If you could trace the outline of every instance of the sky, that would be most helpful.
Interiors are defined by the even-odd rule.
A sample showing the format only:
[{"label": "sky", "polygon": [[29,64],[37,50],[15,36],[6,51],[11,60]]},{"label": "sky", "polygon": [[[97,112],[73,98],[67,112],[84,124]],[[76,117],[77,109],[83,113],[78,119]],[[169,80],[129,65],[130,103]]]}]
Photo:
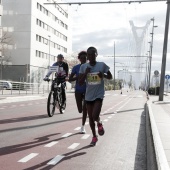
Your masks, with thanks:
[{"label": "sky", "polygon": [[[126,67],[127,69],[132,70],[136,63],[135,59],[131,57],[119,57],[122,56],[135,56],[135,43],[134,38],[131,27],[129,21],[132,20],[135,26],[141,27],[145,25],[147,21],[154,17],[155,21],[155,26],[159,26],[154,29],[153,39],[152,62],[152,75],[155,70],[158,70],[160,73],[161,68],[164,34],[167,5],[166,2],[148,2],[146,3],[117,4],[87,5],[71,5],[72,19],[73,48],[73,52],[79,52],[86,49],[90,46],[94,46],[97,48],[99,56],[97,57],[98,61],[103,61],[107,63],[111,68],[111,72],[113,73],[113,57],[105,57],[114,55],[114,42],[115,44],[116,68],[116,76],[118,75],[117,71]],[[153,22],[150,22],[143,41],[141,56],[147,56],[150,48],[148,42],[152,41],[151,40],[151,34],[152,30]],[[170,72],[170,62],[169,58],[170,54],[170,43],[168,46],[167,60],[166,73],[169,74]],[[147,57],[143,57],[138,60],[138,63],[141,64],[141,70],[145,71],[144,67],[146,62]],[[93,2],[84,0],[80,1],[76,0],[64,0],[67,2]],[[106,2],[108,1],[102,0],[95,0],[98,2]]]}]

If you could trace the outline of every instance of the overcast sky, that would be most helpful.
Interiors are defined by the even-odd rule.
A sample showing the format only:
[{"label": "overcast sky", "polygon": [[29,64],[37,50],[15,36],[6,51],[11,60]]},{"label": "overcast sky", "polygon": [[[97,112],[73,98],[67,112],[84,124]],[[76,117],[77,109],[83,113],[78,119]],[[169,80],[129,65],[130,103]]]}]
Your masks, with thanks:
[{"label": "overcast sky", "polygon": [[[165,22],[166,12],[167,6],[166,2],[149,2],[145,3],[117,4],[93,5],[71,5],[73,20],[73,51],[78,52],[82,50],[86,50],[90,46],[95,46],[98,50],[99,55],[98,60],[105,61],[111,68],[112,73],[113,71],[113,58],[101,57],[102,56],[113,56],[114,52],[114,43],[115,41],[116,52],[116,56],[121,56],[135,55],[135,51],[134,42],[132,31],[129,21],[132,20],[135,26],[145,26],[147,21],[154,17],[155,19],[155,25],[159,27],[154,29],[153,57],[152,62],[152,72],[155,70],[161,71],[161,65],[163,45],[164,36]],[[147,51],[149,50],[149,41],[151,41],[151,33],[153,22],[151,22],[146,33],[142,50],[142,55],[147,55]],[[116,62],[124,63],[124,65],[132,66],[135,60],[136,59],[130,58],[123,58],[117,57]],[[170,61],[168,58],[170,55],[170,48],[168,48],[167,61],[167,71],[170,70]],[[85,0],[81,1],[75,0],[66,0],[66,2],[89,2]],[[116,66],[117,66],[116,71],[120,70],[122,65],[117,63]],[[139,63],[144,63],[147,58],[143,58]],[[105,0],[95,0],[98,2],[100,1],[105,2]]]}]

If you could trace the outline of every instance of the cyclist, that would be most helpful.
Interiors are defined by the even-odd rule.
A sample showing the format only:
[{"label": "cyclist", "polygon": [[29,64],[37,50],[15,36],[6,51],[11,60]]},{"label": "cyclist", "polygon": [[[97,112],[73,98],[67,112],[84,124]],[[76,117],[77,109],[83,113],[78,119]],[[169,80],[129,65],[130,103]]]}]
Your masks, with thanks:
[{"label": "cyclist", "polygon": [[85,95],[86,87],[86,83],[84,82],[85,83],[81,86],[79,85],[78,80],[79,73],[80,67],[82,64],[86,63],[87,59],[87,52],[83,51],[81,51],[78,55],[78,59],[79,59],[81,63],[77,65],[76,64],[73,68],[70,76],[69,79],[70,83],[72,81],[76,81],[75,90],[75,97],[77,105],[77,106],[79,113],[83,113],[82,118],[82,123],[81,132],[82,134],[86,133],[85,127],[84,126],[86,121],[87,115],[87,111],[85,101],[84,99]]},{"label": "cyclist", "polygon": [[104,133],[104,129],[101,121],[99,116],[100,116],[101,109],[104,96],[104,82],[103,78],[112,79],[112,75],[110,71],[109,70],[110,68],[103,62],[97,62],[96,60],[97,54],[98,56],[97,49],[94,47],[89,47],[87,50],[87,55],[89,62],[82,65],[81,64],[79,75],[79,81],[80,85],[84,83],[85,79],[86,81],[86,92],[85,97],[88,115],[89,117],[89,121],[93,136],[90,144],[91,146],[95,146],[97,141],[98,141],[98,138],[96,134],[95,126],[95,122],[97,122],[98,132],[99,135],[103,135]]},{"label": "cyclist", "polygon": [[[58,81],[58,83],[62,83],[61,90],[62,88],[62,103],[63,105],[66,101],[66,96],[65,92],[66,82],[68,75],[68,69],[69,71],[68,65],[65,61],[64,63],[64,56],[61,54],[60,53],[57,57],[57,62],[56,62],[51,66],[58,66],[58,72],[55,73],[55,76]],[[43,80],[46,81],[50,78],[48,77],[53,73],[50,71],[49,70],[46,76]]]}]

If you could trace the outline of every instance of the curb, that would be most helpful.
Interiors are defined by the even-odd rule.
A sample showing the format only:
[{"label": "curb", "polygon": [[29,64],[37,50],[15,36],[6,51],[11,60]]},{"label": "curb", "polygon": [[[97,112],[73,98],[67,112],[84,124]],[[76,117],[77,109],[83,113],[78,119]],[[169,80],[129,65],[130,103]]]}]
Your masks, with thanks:
[{"label": "curb", "polygon": [[149,100],[146,105],[148,110],[148,113],[150,121],[151,129],[153,140],[154,148],[156,156],[156,159],[158,170],[170,170],[170,168],[165,154],[161,140],[157,127],[154,116],[152,110],[151,106],[151,102]]}]

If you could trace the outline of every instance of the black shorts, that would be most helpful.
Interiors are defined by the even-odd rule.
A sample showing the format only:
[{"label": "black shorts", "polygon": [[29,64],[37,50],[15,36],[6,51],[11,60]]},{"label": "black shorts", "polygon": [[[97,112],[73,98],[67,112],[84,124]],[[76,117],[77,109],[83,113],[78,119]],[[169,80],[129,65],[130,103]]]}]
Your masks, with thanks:
[{"label": "black shorts", "polygon": [[100,101],[102,104],[103,100],[104,99],[98,98],[96,98],[96,99],[92,101],[87,101],[86,99],[86,104],[93,104],[97,101]]}]

